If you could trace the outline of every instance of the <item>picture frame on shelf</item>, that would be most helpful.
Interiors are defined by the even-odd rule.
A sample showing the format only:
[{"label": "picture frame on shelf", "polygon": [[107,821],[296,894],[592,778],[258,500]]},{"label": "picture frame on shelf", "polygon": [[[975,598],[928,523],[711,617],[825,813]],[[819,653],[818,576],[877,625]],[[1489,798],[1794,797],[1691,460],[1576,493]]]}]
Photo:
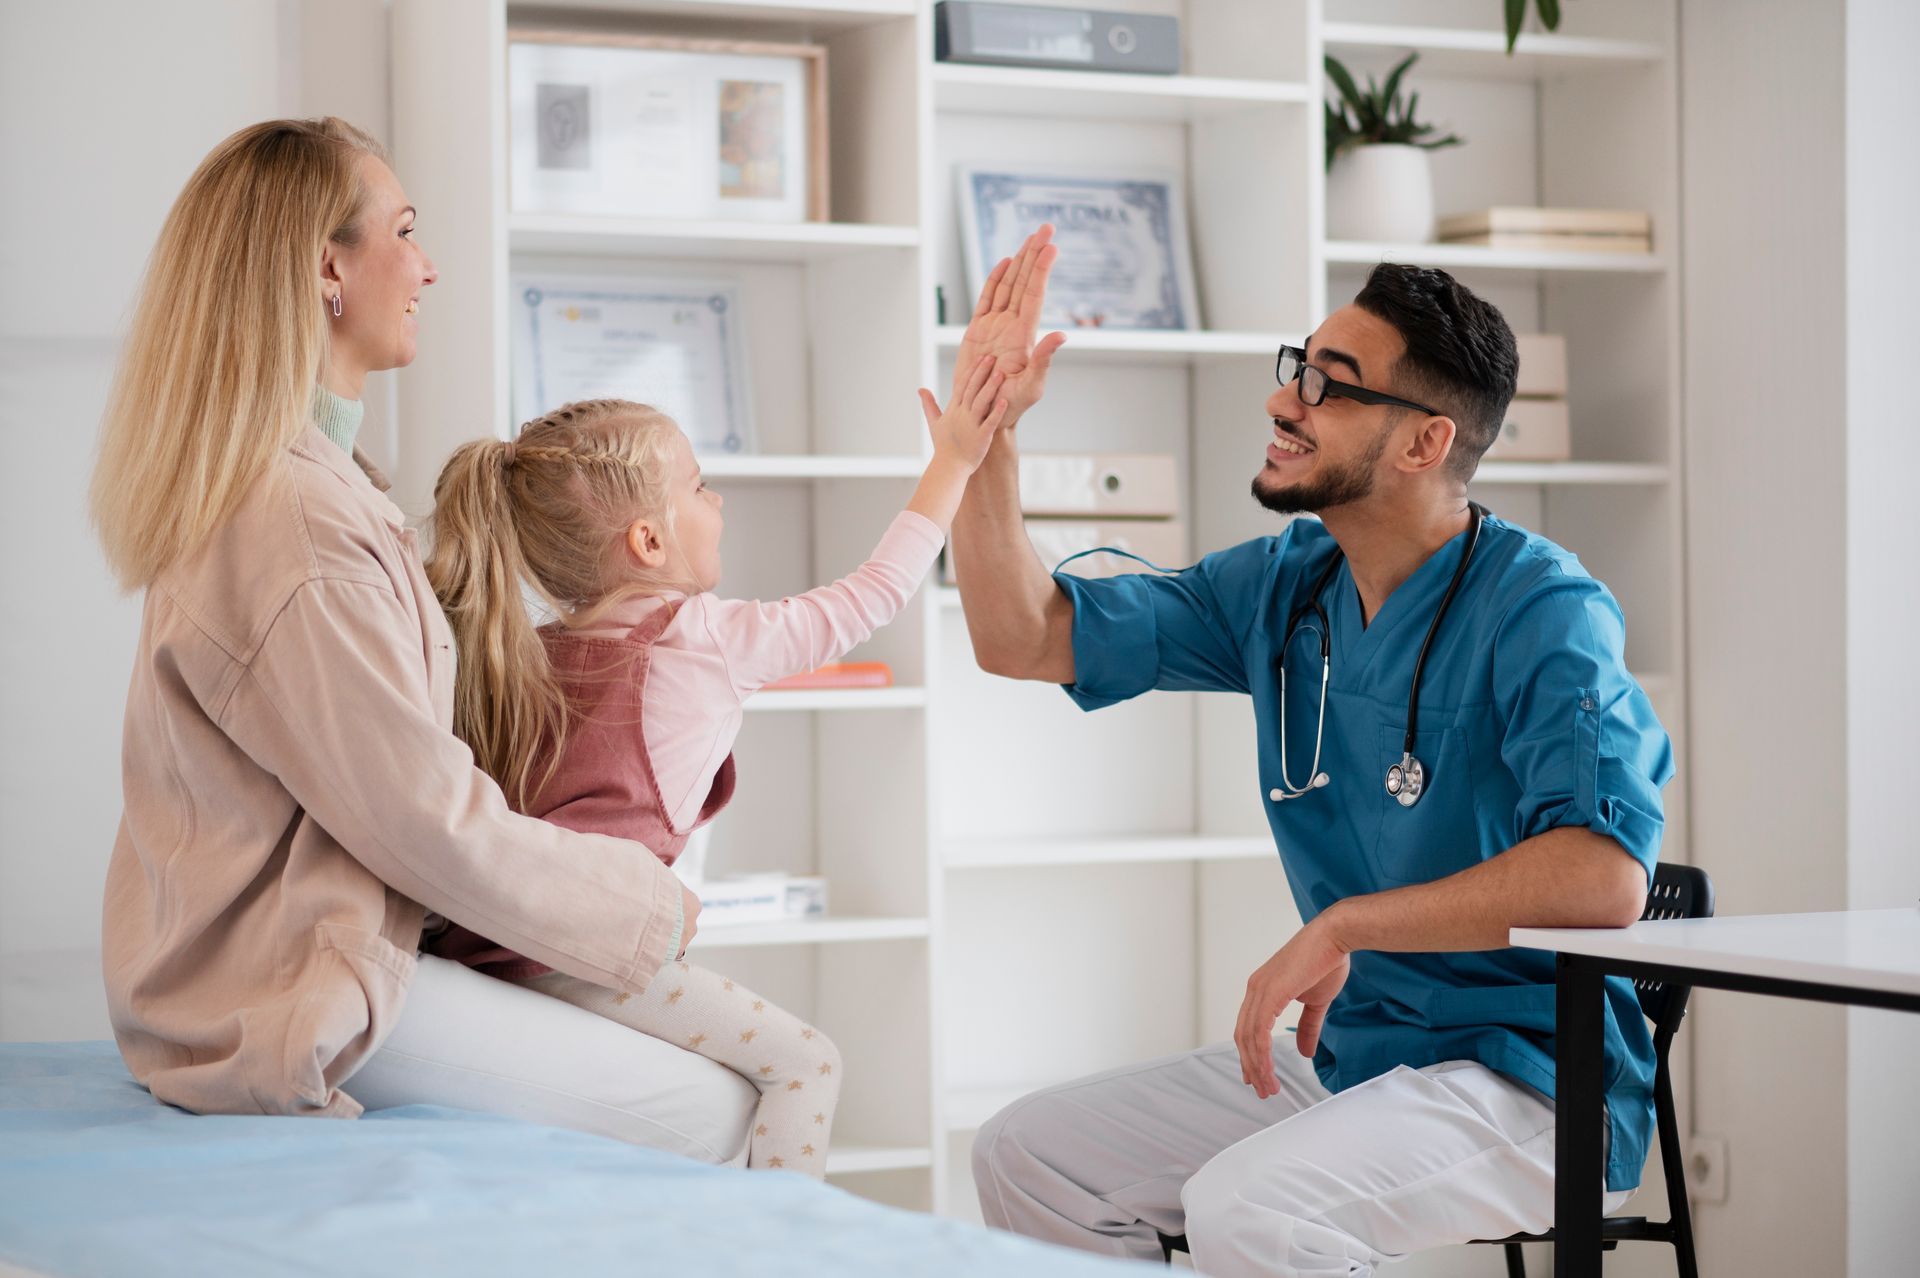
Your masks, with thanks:
[{"label": "picture frame on shelf", "polygon": [[815,45],[512,27],[508,33],[509,160],[511,204],[515,213],[552,213],[641,218],[797,223],[828,220],[826,49]]},{"label": "picture frame on shelf", "polygon": [[1061,254],[1050,284],[1042,326],[1061,328],[1090,327],[1137,330],[1195,330],[1201,328],[1182,184],[1177,174],[1160,170],[1063,170],[963,164],[956,167],[963,249],[970,294],[977,295],[994,263],[1017,252],[1024,239],[1042,223],[1052,222]]},{"label": "picture frame on shelf", "polygon": [[699,456],[753,452],[754,433],[738,283],[675,278],[589,277],[540,272],[513,275],[512,388],[515,418],[524,424],[569,402],[597,398],[624,398],[651,405],[675,418]]}]

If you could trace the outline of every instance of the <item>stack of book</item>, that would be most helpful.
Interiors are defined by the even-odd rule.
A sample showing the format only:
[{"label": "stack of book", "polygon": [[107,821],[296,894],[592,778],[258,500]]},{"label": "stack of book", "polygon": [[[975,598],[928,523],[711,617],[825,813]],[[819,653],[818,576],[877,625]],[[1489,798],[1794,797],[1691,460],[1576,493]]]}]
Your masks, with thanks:
[{"label": "stack of book", "polygon": [[1571,209],[1526,207],[1498,207],[1441,219],[1438,228],[1439,239],[1445,243],[1527,251],[1550,250],[1590,252],[1648,253],[1652,251],[1651,218],[1648,213],[1625,210]]},{"label": "stack of book", "polygon": [[[1040,559],[1049,570],[1071,555],[1101,547],[1123,553],[1091,555],[1067,567],[1074,576],[1097,577],[1148,570],[1140,559],[1171,569],[1186,566],[1186,534],[1180,516],[1176,461],[1170,454],[1060,454],[1030,453],[1020,458],[1020,484],[1026,531]],[[956,584],[950,553],[943,564],[943,583]]]}]

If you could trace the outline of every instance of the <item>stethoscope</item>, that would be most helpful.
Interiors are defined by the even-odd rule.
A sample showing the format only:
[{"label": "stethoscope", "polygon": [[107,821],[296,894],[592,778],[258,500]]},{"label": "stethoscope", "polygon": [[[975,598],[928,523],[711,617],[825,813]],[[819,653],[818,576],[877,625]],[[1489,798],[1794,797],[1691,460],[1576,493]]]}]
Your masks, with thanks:
[{"label": "stethoscope", "polygon": [[[1273,802],[1296,799],[1330,783],[1320,764],[1330,669],[1330,621],[1319,598],[1344,560],[1344,553],[1337,549],[1312,585],[1305,603],[1292,611],[1276,661],[1279,666],[1281,785],[1268,791]],[[1313,759],[1307,783],[1297,786],[1291,779],[1288,765],[1286,719],[1286,654],[1297,631],[1309,615],[1314,621],[1308,628],[1318,631],[1322,671]],[[1466,549],[1434,616],[1417,657],[1410,688],[1402,760],[1390,766],[1385,777],[1385,791],[1407,809],[1415,805],[1426,790],[1427,775],[1423,764],[1413,753],[1417,729],[1417,712],[1424,664],[1434,638],[1469,567],[1486,511],[1476,503],[1470,503],[1470,526]]]}]

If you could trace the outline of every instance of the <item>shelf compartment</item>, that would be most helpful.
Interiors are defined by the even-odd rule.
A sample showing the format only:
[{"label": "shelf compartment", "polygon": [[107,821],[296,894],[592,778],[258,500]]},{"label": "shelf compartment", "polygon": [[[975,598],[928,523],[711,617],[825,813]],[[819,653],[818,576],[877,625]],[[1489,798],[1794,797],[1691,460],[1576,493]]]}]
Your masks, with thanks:
[{"label": "shelf compartment", "polygon": [[709,480],[746,481],[787,481],[825,479],[917,479],[925,471],[926,459],[909,456],[865,456],[846,454],[786,454],[782,455],[716,454],[699,458],[702,474]]},{"label": "shelf compartment", "polygon": [[1668,269],[1666,258],[1659,254],[1500,249],[1481,246],[1434,243],[1397,244],[1355,241],[1325,241],[1320,248],[1323,260],[1331,265],[1370,265],[1391,261],[1448,269],[1624,274],[1661,274]]},{"label": "shelf compartment", "polygon": [[932,1150],[925,1147],[858,1146],[829,1148],[825,1170],[827,1176],[929,1168],[932,1162]]},{"label": "shelf compartment", "polygon": [[1496,460],[1481,463],[1474,477],[1472,484],[1660,486],[1671,483],[1672,468],[1658,463],[1600,462],[1525,462]]},{"label": "shelf compartment", "polygon": [[[1117,358],[1132,362],[1151,360],[1181,362],[1200,359],[1260,356],[1271,359],[1281,344],[1300,344],[1302,335],[1270,332],[1195,330],[1112,330],[1097,328],[1064,329],[1068,339],[1058,358],[1075,361],[1080,358]],[[965,325],[942,325],[937,331],[937,344],[944,350],[957,349],[965,334]]]},{"label": "shelf compartment", "polygon": [[993,869],[1262,859],[1277,855],[1270,836],[1206,836],[1176,835],[1083,839],[972,839],[947,841],[942,848],[947,869]]},{"label": "shelf compartment", "polygon": [[703,952],[711,949],[925,939],[929,933],[929,923],[925,917],[827,917],[759,923],[717,924],[698,930],[689,948],[689,952]]},{"label": "shelf compartment", "polygon": [[765,713],[827,711],[856,711],[890,709],[920,709],[928,703],[924,687],[897,686],[881,688],[836,688],[773,690],[762,690],[744,704],[747,713]]},{"label": "shelf compartment", "polygon": [[918,0],[510,0],[511,18],[525,17],[545,20],[542,9],[638,18],[665,17],[723,21],[727,23],[768,23],[801,24],[823,31],[835,31],[886,19],[914,17]]},{"label": "shelf compartment", "polygon": [[803,262],[869,250],[911,250],[920,244],[918,227],[844,222],[822,223],[767,223],[665,220],[522,212],[509,217],[509,245],[512,253],[581,256],[708,258],[766,261]]},{"label": "shelf compartment", "polygon": [[944,111],[1046,118],[1076,117],[1112,120],[1181,122],[1267,106],[1304,104],[1311,100],[1311,91],[1305,83],[1273,80],[1154,75],[987,66],[948,63],[935,65],[933,77],[936,109]]},{"label": "shelf compartment", "polygon": [[1336,22],[1323,25],[1322,34],[1326,52],[1346,62],[1370,55],[1397,58],[1409,52],[1421,52],[1420,72],[1428,76],[1532,80],[1547,77],[1651,66],[1667,59],[1664,46],[1648,41],[1523,32],[1510,59],[1507,54],[1504,33],[1488,30]]}]

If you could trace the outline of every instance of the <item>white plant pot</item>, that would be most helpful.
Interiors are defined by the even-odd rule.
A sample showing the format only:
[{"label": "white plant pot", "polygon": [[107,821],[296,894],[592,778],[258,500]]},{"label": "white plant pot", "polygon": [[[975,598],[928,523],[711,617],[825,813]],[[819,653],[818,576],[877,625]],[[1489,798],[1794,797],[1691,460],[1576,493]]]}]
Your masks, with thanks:
[{"label": "white plant pot", "polygon": [[1336,158],[1326,183],[1327,232],[1330,239],[1390,243],[1425,243],[1433,238],[1435,222],[1433,185],[1428,152],[1421,148],[1399,144],[1375,144],[1345,152]]}]

